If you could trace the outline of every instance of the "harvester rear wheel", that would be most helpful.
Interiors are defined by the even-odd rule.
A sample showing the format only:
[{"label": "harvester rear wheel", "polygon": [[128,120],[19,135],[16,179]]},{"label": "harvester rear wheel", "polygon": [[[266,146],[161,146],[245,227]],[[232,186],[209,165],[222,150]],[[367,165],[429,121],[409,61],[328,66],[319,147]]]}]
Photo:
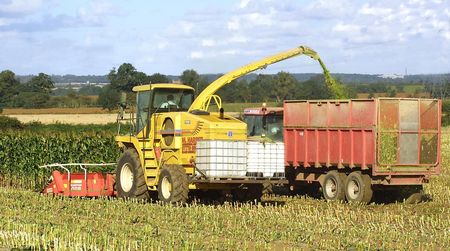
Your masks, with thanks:
[{"label": "harvester rear wheel", "polygon": [[342,178],[346,176],[340,174],[336,171],[330,171],[325,175],[322,186],[322,190],[324,198],[328,201],[341,201],[345,200],[345,179]]},{"label": "harvester rear wheel", "polygon": [[135,149],[126,149],[120,158],[116,170],[116,181],[115,186],[118,197],[128,199],[149,200],[149,195],[147,185],[145,181],[144,173],[142,169],[140,164],[139,157]]},{"label": "harvester rear wheel", "polygon": [[173,204],[180,203],[182,204],[186,202],[188,198],[189,188],[189,184],[187,176],[185,170],[182,166],[176,165],[165,165],[161,170],[158,185],[158,197],[160,201]]},{"label": "harvester rear wheel", "polygon": [[351,202],[368,203],[372,200],[373,192],[371,185],[371,180],[370,176],[361,174],[358,170],[350,174],[347,178],[345,185],[345,194],[348,201]]}]

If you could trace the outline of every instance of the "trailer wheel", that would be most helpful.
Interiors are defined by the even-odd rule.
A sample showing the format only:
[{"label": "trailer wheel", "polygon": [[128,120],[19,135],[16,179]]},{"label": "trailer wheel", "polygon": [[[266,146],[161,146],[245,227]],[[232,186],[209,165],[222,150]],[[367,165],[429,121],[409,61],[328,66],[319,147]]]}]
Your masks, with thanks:
[{"label": "trailer wheel", "polygon": [[369,203],[372,199],[373,191],[371,185],[371,178],[367,175],[363,175],[358,171],[356,172],[352,172],[347,178],[345,188],[345,195],[348,201],[351,202]]},{"label": "trailer wheel", "polygon": [[118,162],[116,170],[116,179],[115,188],[117,192],[118,197],[128,199],[149,200],[149,195],[147,185],[145,181],[144,174],[140,164],[139,157],[135,149],[128,149],[123,153]]},{"label": "trailer wheel", "polygon": [[336,171],[330,171],[325,175],[322,186],[322,190],[324,198],[328,201],[338,201],[336,200],[343,201],[345,198],[345,179],[343,179],[342,175]]},{"label": "trailer wheel", "polygon": [[189,184],[187,176],[185,170],[182,166],[176,165],[165,165],[161,170],[158,185],[158,196],[159,200],[165,203],[185,203],[188,198],[189,188]]}]

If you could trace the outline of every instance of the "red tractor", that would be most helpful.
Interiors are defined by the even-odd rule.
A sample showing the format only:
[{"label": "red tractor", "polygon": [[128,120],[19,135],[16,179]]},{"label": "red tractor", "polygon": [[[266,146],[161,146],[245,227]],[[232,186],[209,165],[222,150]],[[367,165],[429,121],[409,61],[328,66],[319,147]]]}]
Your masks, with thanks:
[{"label": "red tractor", "polygon": [[273,142],[283,142],[283,107],[266,107],[266,103],[263,103],[262,107],[250,108],[245,108],[243,116],[244,120],[247,125],[247,135],[249,140],[263,140]]}]

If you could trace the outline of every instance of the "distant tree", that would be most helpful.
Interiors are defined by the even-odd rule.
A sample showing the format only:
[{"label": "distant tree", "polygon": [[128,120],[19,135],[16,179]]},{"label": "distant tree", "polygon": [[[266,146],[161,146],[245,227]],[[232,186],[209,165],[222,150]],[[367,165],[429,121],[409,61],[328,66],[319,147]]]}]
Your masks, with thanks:
[{"label": "distant tree", "polygon": [[30,108],[43,108],[48,106],[49,99],[49,95],[45,93],[39,92],[21,92],[14,98],[13,105],[13,106],[17,107]]},{"label": "distant tree", "polygon": [[137,71],[133,77],[132,83],[134,83],[133,86],[137,85],[148,84],[151,82],[149,78],[149,76],[142,72]]},{"label": "distant tree", "polygon": [[195,70],[191,69],[188,69],[184,71],[180,77],[181,82],[194,88],[195,89],[197,94],[201,93],[208,85],[209,84],[206,79],[201,77]]},{"label": "distant tree", "polygon": [[244,79],[240,80],[237,80],[233,87],[234,92],[233,96],[234,98],[233,102],[246,102],[244,103],[250,102],[251,96],[251,90],[250,90],[248,82]]},{"label": "distant tree", "polygon": [[246,80],[234,80],[222,88],[218,90],[217,94],[221,97],[223,101],[232,103],[241,102],[249,102],[251,97],[251,93],[250,93],[248,84]]},{"label": "distant tree", "polygon": [[150,82],[153,83],[169,83],[170,81],[167,76],[159,73],[156,73],[149,76],[149,78]]},{"label": "distant tree", "polygon": [[249,88],[251,91],[251,102],[267,102],[272,101],[274,100],[276,95],[275,95],[273,91],[274,85],[274,80],[272,75],[260,74],[254,79],[254,80],[249,83]]},{"label": "distant tree", "polygon": [[93,86],[94,85],[90,86],[84,86],[79,89],[78,92],[79,95],[89,96],[94,95],[99,95],[102,91],[102,87],[98,86]]},{"label": "distant tree", "polygon": [[13,97],[18,94],[20,86],[20,82],[16,79],[15,73],[9,70],[5,70],[5,71],[0,72],[0,108],[4,107],[8,105],[12,102]]},{"label": "distant tree", "polygon": [[120,100],[120,91],[119,91],[110,84],[105,86],[100,94],[97,102],[103,109],[107,109],[110,111],[116,108]]},{"label": "distant tree", "polygon": [[43,73],[39,73],[39,75],[34,77],[29,81],[25,84],[27,89],[27,91],[34,92],[49,94],[54,86],[54,82],[49,75]]},{"label": "distant tree", "polygon": [[149,83],[150,81],[147,75],[142,72],[138,72],[132,64],[128,63],[123,63],[117,70],[113,68],[108,75],[108,79],[110,80],[111,86],[117,90],[122,91],[131,92],[133,87],[140,84]]},{"label": "distant tree", "polygon": [[389,87],[387,94],[388,97],[396,97],[397,93],[397,91],[395,87]]},{"label": "distant tree", "polygon": [[296,79],[290,74],[286,72],[280,71],[282,72],[277,73],[274,78],[274,82],[273,91],[276,98],[276,102],[279,103],[286,99],[287,99],[293,96],[293,92],[295,88],[298,83]]},{"label": "distant tree", "polygon": [[200,76],[195,70],[191,69],[186,69],[188,70],[183,71],[182,76],[181,74],[180,79],[182,83],[193,87],[196,88],[200,81],[201,81],[201,77]]},{"label": "distant tree", "polygon": [[295,93],[295,98],[300,99],[327,99],[332,97],[332,95],[328,89],[325,83],[324,78],[322,75],[317,75],[312,77],[308,80],[304,82],[297,86]]}]

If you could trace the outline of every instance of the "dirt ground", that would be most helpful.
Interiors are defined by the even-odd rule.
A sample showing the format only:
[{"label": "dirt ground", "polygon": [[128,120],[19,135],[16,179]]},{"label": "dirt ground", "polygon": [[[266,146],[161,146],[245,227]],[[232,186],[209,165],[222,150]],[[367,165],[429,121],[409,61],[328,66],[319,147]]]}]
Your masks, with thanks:
[{"label": "dirt ground", "polygon": [[44,108],[36,109],[14,108],[7,108],[3,109],[2,115],[7,115],[30,114],[97,114],[102,113],[102,114],[118,112],[116,111],[109,112],[108,110],[97,107],[82,107],[80,108]]},{"label": "dirt ground", "polygon": [[109,114],[102,113],[100,114],[19,114],[5,115],[7,116],[14,117],[20,120],[21,122],[26,123],[36,121],[40,122],[44,124],[60,123],[77,124],[99,124],[116,123],[117,113]]},{"label": "dirt ground", "polygon": [[[36,121],[40,122],[44,124],[63,123],[68,124],[99,124],[116,123],[117,113],[99,113],[97,114],[6,114],[6,116],[18,118],[22,123],[27,123],[31,122]],[[240,113],[233,112],[225,113],[234,117],[238,117]]]}]

